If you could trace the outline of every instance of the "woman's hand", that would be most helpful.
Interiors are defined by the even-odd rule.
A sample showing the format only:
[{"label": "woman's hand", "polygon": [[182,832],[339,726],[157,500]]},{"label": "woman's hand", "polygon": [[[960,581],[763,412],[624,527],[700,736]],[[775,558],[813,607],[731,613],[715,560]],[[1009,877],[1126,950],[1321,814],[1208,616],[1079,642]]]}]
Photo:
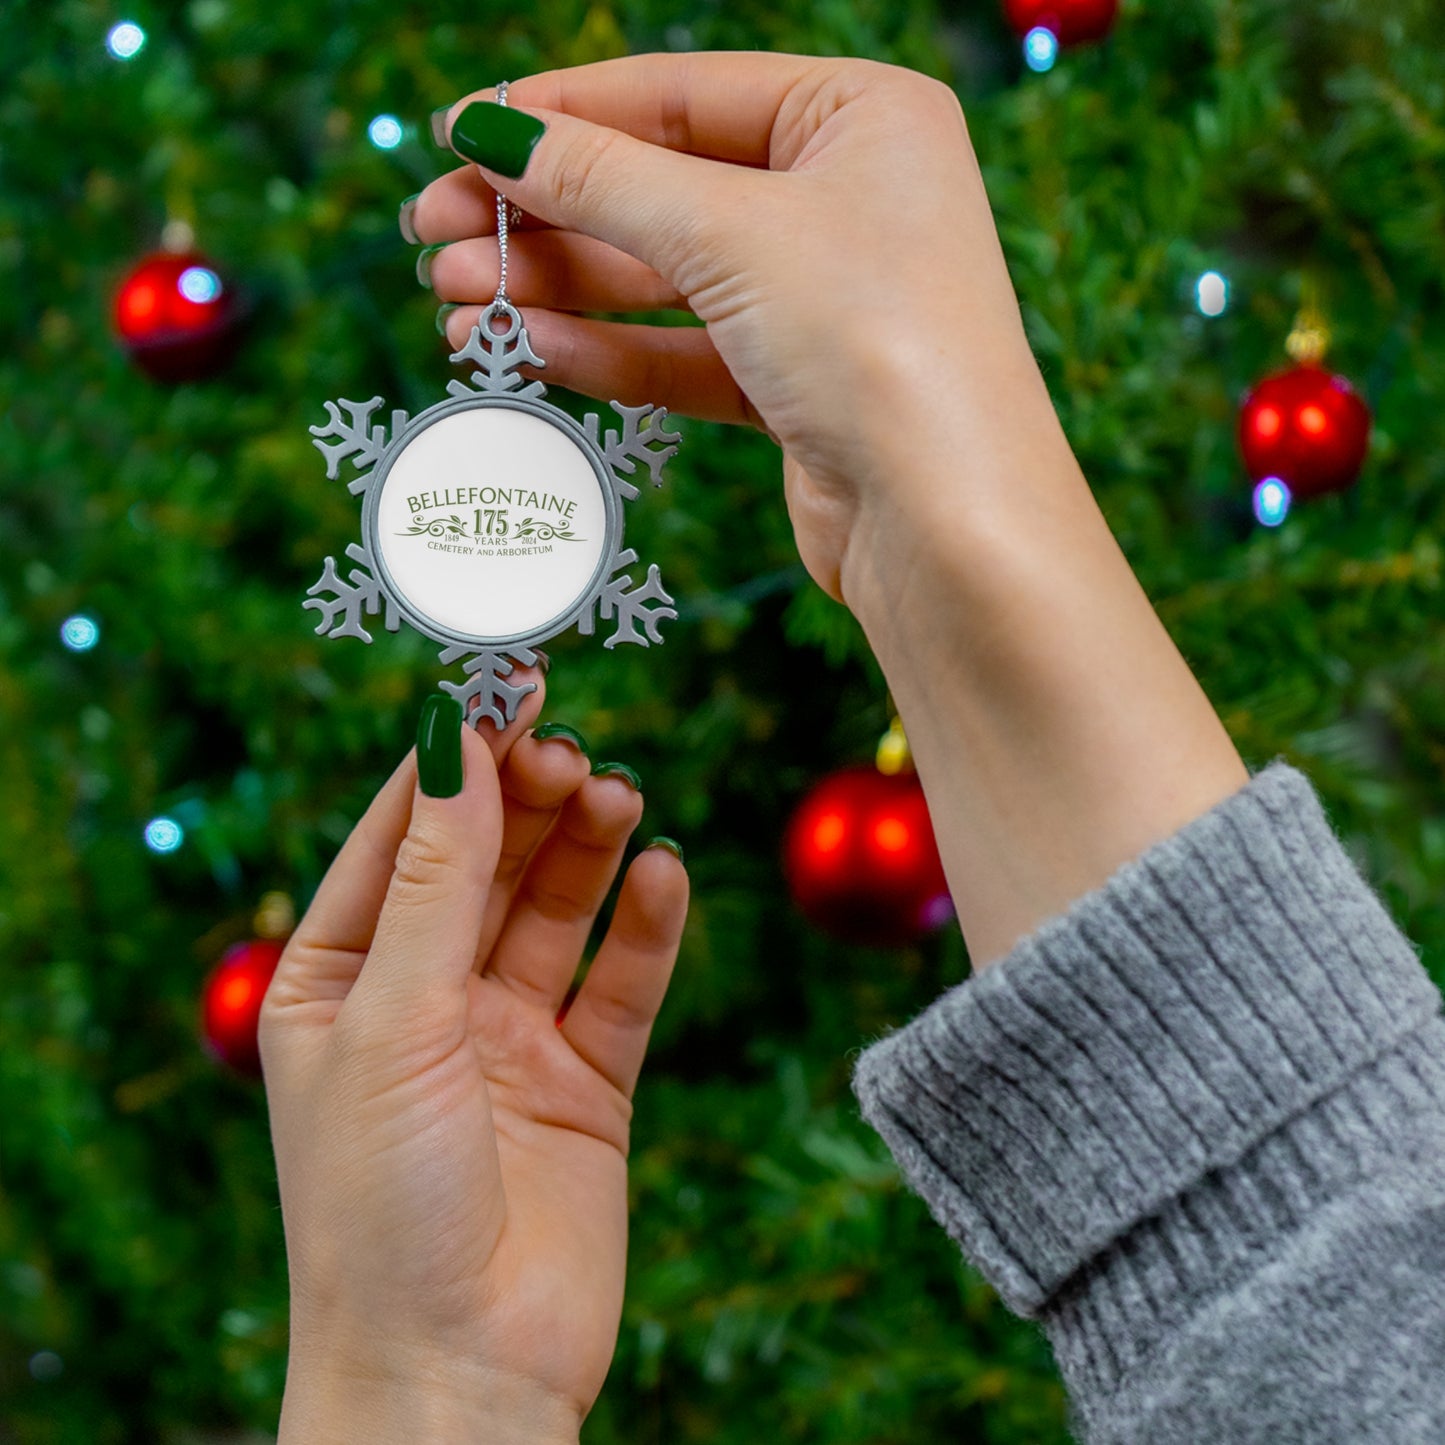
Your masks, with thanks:
[{"label": "woman's hand", "polygon": [[[870,548],[906,545],[889,518],[907,512],[926,533],[959,501],[959,489],[941,500],[927,468],[907,465],[924,443],[978,461],[980,490],[1004,484],[984,435],[1004,395],[1011,419],[1026,436],[1059,430],[1027,341],[962,112],[950,89],[912,71],[865,61],[730,53],[639,56],[519,79],[509,87],[508,104],[547,125],[518,179],[469,164],[431,183],[407,212],[419,240],[454,243],[428,257],[430,282],[440,298],[461,303],[490,303],[498,281],[494,185],[521,207],[526,220],[511,232],[508,294],[523,312],[549,379],[595,397],[662,404],[687,415],[764,426],[784,449],[786,495],[802,559],[824,590],[855,605],[848,556],[861,533]],[[485,156],[486,109],[462,116],[488,89],[454,104],[445,120],[457,153]],[[587,319],[579,311],[626,313],[665,308],[693,312],[706,326],[660,327]],[[448,318],[448,338],[462,345],[479,309],[466,304]],[[870,557],[869,573],[890,566]]]},{"label": "woman's hand", "polygon": [[440,698],[422,770],[439,748],[465,776],[455,796],[426,796],[413,753],[399,766],[347,841],[286,950],[264,1002],[260,1038],[291,1274],[292,1337],[281,1441],[371,1440],[573,1441],[608,1372],[620,1322],[626,1259],[626,1168],[632,1095],[677,952],[688,897],[685,870],[669,850],[648,848],[629,868],[610,929],[576,997],[558,1021],[591,929],[643,807],[625,774],[590,775],[586,756],[569,740],[524,735],[541,705],[540,688],[506,734],[462,729],[459,708]]},{"label": "woman's hand", "polygon": [[[952,91],[912,72],[862,61],[735,53],[643,56],[515,80],[508,103],[546,124],[519,179],[468,164],[426,187],[409,211],[417,238],[450,244],[428,258],[437,293],[454,302],[489,303],[497,281],[495,186],[527,213],[513,240],[509,290],[523,310],[549,377],[592,396],[664,403],[685,414],[765,425],[785,451],[785,490],[800,555],[815,579],[859,617],[906,727],[970,955],[982,967],[1157,841],[1216,804],[1248,776],[1224,729],[1129,568],[1073,456],[1029,347],[964,119]],[[485,161],[489,110],[482,90],[448,108],[445,128],[454,151]],[[629,326],[572,313],[691,310],[706,328]],[[479,311],[466,305],[449,317],[449,339],[460,344]]]}]

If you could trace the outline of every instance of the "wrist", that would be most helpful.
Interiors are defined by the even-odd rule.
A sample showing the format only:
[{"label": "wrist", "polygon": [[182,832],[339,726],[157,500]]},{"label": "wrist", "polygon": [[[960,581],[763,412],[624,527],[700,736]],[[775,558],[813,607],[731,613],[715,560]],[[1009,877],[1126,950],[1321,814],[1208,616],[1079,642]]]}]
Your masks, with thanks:
[{"label": "wrist", "polygon": [[[1121,866],[1196,818],[1248,781],[1249,775],[1208,699],[1160,621],[1113,535],[1056,423],[1039,414],[990,429],[964,412],[964,434],[955,417],[916,450],[898,497],[866,492],[841,573],[842,590],[879,660],[908,734],[970,957],[976,969],[1003,958],[1018,941],[1104,883]],[[899,420],[900,441],[920,437]]]},{"label": "wrist", "polygon": [[1083,541],[1081,531],[1113,541],[1066,437],[1028,347],[1000,345],[995,352],[995,370],[986,384],[954,367],[922,393],[903,368],[894,369],[879,406],[869,409],[879,428],[863,450],[865,474],[858,477],[858,508],[839,571],[840,591],[881,657],[901,627],[903,643],[918,624],[899,604],[912,592],[938,623],[942,613],[965,625],[961,607],[975,608],[999,597],[1007,584],[989,576],[984,564],[1028,544],[1046,526],[1061,540]]},{"label": "wrist", "polygon": [[322,1358],[293,1355],[289,1363],[276,1445],[351,1445],[360,1440],[372,1445],[475,1445],[483,1439],[490,1445],[578,1445],[582,1412],[553,1396],[536,1383],[494,1373],[472,1363],[396,1352],[374,1367],[355,1354]]}]

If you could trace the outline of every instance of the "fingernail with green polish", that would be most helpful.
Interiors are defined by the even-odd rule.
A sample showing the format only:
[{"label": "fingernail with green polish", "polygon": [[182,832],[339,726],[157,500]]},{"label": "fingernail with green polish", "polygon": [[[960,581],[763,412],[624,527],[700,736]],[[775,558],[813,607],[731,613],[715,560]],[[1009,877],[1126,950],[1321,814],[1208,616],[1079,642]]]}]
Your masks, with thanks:
[{"label": "fingernail with green polish", "polygon": [[426,699],[419,719],[417,739],[417,762],[419,783],[423,793],[430,797],[443,798],[455,796],[463,787],[461,743],[462,708],[456,698],[443,694],[433,694]]},{"label": "fingernail with green polish", "polygon": [[536,740],[543,741],[554,738],[561,738],[574,744],[584,757],[590,757],[590,750],[584,737],[575,729],[563,723],[549,723],[534,729],[533,736]]},{"label": "fingernail with green polish", "polygon": [[685,863],[683,847],[676,840],[660,835],[651,839],[644,847],[644,851],[656,848],[662,848],[673,853],[679,861]]},{"label": "fingernail with green polish", "polygon": [[451,106],[445,105],[434,110],[431,114],[429,122],[433,143],[439,147],[446,148],[448,144],[446,122]]},{"label": "fingernail with green polish", "polygon": [[435,326],[438,334],[444,338],[447,337],[446,321],[452,312],[460,308],[460,303],[445,303],[437,309],[435,320]]},{"label": "fingernail with green polish", "polygon": [[417,282],[431,290],[432,284],[430,272],[433,257],[449,243],[438,243],[424,248],[418,255],[416,266]]},{"label": "fingernail with green polish", "polygon": [[545,123],[523,112],[492,102],[477,101],[467,106],[452,124],[450,143],[454,151],[504,176],[515,179],[523,175],[535,146],[545,132]]},{"label": "fingernail with green polish", "polygon": [[614,776],[620,777],[630,785],[636,791],[641,791],[641,782],[640,777],[634,769],[624,763],[616,762],[602,762],[594,765],[591,771],[593,776],[601,777]]},{"label": "fingernail with green polish", "polygon": [[420,192],[406,198],[399,207],[398,220],[399,229],[406,242],[411,245],[421,244],[414,228],[414,216],[415,206],[420,194]]}]

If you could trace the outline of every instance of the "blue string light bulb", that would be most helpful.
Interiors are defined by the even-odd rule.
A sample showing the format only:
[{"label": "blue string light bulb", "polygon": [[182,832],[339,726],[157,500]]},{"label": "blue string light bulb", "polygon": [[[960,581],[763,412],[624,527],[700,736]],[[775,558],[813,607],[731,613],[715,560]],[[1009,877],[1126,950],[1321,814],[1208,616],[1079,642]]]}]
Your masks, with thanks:
[{"label": "blue string light bulb", "polygon": [[147,38],[143,29],[133,21],[126,20],[118,23],[111,28],[106,37],[106,47],[110,55],[117,60],[126,61],[134,59],[145,46]]},{"label": "blue string light bulb", "polygon": [[1005,18],[1023,42],[1025,60],[1031,70],[1042,73],[1052,68],[1061,49],[1101,40],[1109,34],[1117,16],[1118,0],[1004,0]]}]

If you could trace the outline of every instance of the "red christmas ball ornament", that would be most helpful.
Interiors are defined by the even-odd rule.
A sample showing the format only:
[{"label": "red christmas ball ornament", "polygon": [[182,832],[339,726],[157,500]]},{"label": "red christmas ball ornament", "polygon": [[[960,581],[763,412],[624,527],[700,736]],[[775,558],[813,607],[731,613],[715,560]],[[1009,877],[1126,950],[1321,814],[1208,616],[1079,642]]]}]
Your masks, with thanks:
[{"label": "red christmas ball ornament", "polygon": [[1044,29],[1052,33],[1061,47],[1101,40],[1110,32],[1117,17],[1118,0],[1004,0],[1005,17],[1019,38],[1025,38],[1037,29]]},{"label": "red christmas ball ornament", "polygon": [[784,844],[784,867],[791,894],[800,911],[819,928],[846,941],[884,946],[910,943],[942,926],[955,915],[922,789],[914,772],[887,775],[868,765],[839,770],[817,784],[798,807],[787,829]]},{"label": "red christmas ball ornament", "polygon": [[283,951],[283,942],[273,939],[258,939],[235,945],[227,951],[205,981],[202,999],[202,1034],[209,1053],[238,1072],[259,1078],[261,1070],[257,1030],[261,1005]]},{"label": "red christmas ball ornament", "polygon": [[1238,438],[1245,465],[1255,483],[1274,476],[1287,484],[1293,497],[1309,497],[1347,490],[1358,478],[1368,447],[1371,424],[1369,409],[1347,379],[1310,360],[1265,378],[1245,396],[1239,417]]},{"label": "red christmas ball ornament", "polygon": [[117,335],[131,358],[158,381],[173,382],[202,379],[219,371],[232,357],[241,314],[235,295],[207,259],[193,251],[163,252],[146,257],[124,278],[115,296],[114,319]]}]

